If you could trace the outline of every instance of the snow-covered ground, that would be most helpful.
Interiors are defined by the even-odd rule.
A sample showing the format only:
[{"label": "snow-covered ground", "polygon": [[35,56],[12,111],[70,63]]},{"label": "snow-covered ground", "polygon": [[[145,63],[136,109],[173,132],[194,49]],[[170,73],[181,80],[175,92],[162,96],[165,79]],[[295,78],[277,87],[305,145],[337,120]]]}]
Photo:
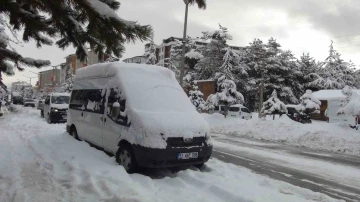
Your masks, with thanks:
[{"label": "snow-covered ground", "polygon": [[13,201],[17,202],[28,201],[67,201],[102,201],[106,202],[125,201],[337,201],[323,194],[317,193],[282,182],[273,180],[253,173],[249,170],[231,164],[227,164],[212,158],[202,170],[192,168],[174,173],[167,170],[147,171],[146,175],[138,174],[128,175],[123,168],[115,163],[114,157],[110,157],[103,152],[91,147],[86,143],[77,141],[66,133],[64,124],[47,124],[40,116],[40,112],[31,108],[22,108],[17,114],[8,114],[0,118],[0,201]]},{"label": "snow-covered ground", "polygon": [[217,113],[213,114],[202,114],[205,119],[210,125],[212,133],[219,133],[231,136],[259,139],[267,141],[280,142],[291,145],[305,147],[317,150],[322,150],[340,153],[345,153],[355,155],[360,155],[360,132],[350,128],[349,126],[345,124],[320,122],[315,121],[311,124],[303,124],[293,121],[286,116],[273,120],[269,117],[265,120],[257,119],[257,114],[253,114],[253,120],[244,120],[237,118],[226,118],[222,115]]}]

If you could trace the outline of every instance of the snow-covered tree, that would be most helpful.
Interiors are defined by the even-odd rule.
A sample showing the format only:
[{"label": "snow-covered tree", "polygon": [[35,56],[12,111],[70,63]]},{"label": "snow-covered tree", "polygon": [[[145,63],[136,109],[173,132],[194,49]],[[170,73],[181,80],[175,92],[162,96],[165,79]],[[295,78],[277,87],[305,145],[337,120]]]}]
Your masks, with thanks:
[{"label": "snow-covered tree", "polygon": [[214,105],[216,106],[220,105],[224,105],[225,107],[225,115],[227,114],[229,106],[233,104],[242,103],[244,103],[244,99],[243,95],[239,92],[237,91],[235,82],[226,78],[227,77],[223,76],[218,79],[217,84],[219,88],[218,92],[210,96],[208,100]]},{"label": "snow-covered tree", "polygon": [[349,102],[344,106],[340,108],[337,112],[338,115],[344,114],[349,115],[356,116],[360,116],[360,97],[357,93],[353,93],[349,98]]},{"label": "snow-covered tree", "polygon": [[156,46],[153,41],[152,39],[151,42],[149,44],[149,49],[148,47],[147,53],[145,53],[146,58],[147,56],[147,60],[146,64],[148,64],[155,65],[156,63],[157,58],[156,57]]},{"label": "snow-covered tree", "polygon": [[300,113],[305,114],[310,114],[315,113],[319,114],[320,113],[320,109],[321,101],[319,100],[313,95],[311,90],[306,90],[305,94],[304,95],[300,97],[300,101],[299,108]]},{"label": "snow-covered tree", "polygon": [[309,74],[311,81],[307,85],[310,87],[321,89],[342,89],[347,85],[354,88],[355,84],[354,69],[351,63],[348,63],[341,59],[340,55],[333,47],[333,43],[331,42],[329,53],[329,55],[321,65],[317,72]]},{"label": "snow-covered tree", "polygon": [[272,93],[271,97],[266,101],[263,104],[261,111],[261,113],[265,115],[269,115],[280,114],[280,115],[285,114],[287,113],[287,109],[284,103],[278,99],[277,93],[275,89]]},{"label": "snow-covered tree", "polygon": [[81,61],[85,61],[87,57],[87,45],[93,50],[102,58],[104,54],[113,54],[119,58],[125,49],[124,42],[132,42],[137,39],[144,40],[148,40],[153,32],[150,26],[141,26],[135,22],[124,20],[118,16],[117,11],[120,7],[120,3],[116,0],[74,0],[60,1],[38,0],[25,1],[23,0],[0,0],[0,6],[1,23],[0,32],[0,72],[7,74],[14,74],[11,70],[15,67],[20,70],[24,69],[21,65],[37,67],[47,66],[51,63],[46,60],[36,60],[31,58],[27,58],[18,53],[9,45],[9,41],[13,41],[20,44],[16,39],[12,40],[5,34],[4,29],[8,29],[9,33],[16,37],[17,32],[21,32],[23,42],[34,40],[38,48],[44,45],[52,45],[53,41],[49,38],[56,37],[60,38],[55,44],[62,49],[72,45],[76,48],[76,55]]},{"label": "snow-covered tree", "polygon": [[64,83],[62,85],[62,90],[65,92],[71,92],[73,87],[73,83],[75,78],[75,76],[72,71],[72,68],[69,67],[66,73],[65,79],[66,79]]},{"label": "snow-covered tree", "polygon": [[117,62],[121,60],[117,57],[112,56],[108,57],[105,61],[102,62]]},{"label": "snow-covered tree", "polygon": [[226,44],[227,40],[231,40],[232,36],[228,32],[227,28],[223,27],[219,24],[219,29],[212,32],[203,32],[202,40],[211,41],[205,46],[200,48],[201,55],[204,56],[198,62],[195,66],[195,68],[198,72],[201,79],[209,79],[214,77],[217,72],[219,72],[219,68],[222,66],[223,62],[224,55],[226,51],[224,49],[229,46]]},{"label": "snow-covered tree", "polygon": [[197,84],[195,83],[194,82],[193,89],[189,91],[189,98],[190,100],[196,108],[196,109],[200,111],[201,110],[203,110],[205,105],[205,101],[203,99],[203,94],[198,88]]}]

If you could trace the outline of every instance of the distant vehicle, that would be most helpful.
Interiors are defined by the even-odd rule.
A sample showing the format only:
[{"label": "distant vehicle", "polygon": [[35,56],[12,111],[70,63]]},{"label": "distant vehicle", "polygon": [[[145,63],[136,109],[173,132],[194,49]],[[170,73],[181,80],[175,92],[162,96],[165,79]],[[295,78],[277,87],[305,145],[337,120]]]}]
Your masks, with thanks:
[{"label": "distant vehicle", "polygon": [[13,96],[12,99],[12,103],[14,104],[18,104],[16,105],[20,104],[23,105],[24,104],[23,97],[19,96]]},{"label": "distant vehicle", "polygon": [[45,98],[44,104],[44,108],[43,113],[46,119],[49,124],[54,123],[62,122],[66,122],[67,120],[67,113],[69,106],[70,95],[67,93],[53,93],[49,95]]},{"label": "distant vehicle", "polygon": [[230,117],[235,117],[248,120],[248,119],[252,119],[252,114],[249,110],[249,109],[244,106],[240,104],[235,104],[237,105],[230,105],[228,114]]},{"label": "distant vehicle", "polygon": [[41,118],[44,118],[44,103],[45,99],[42,99],[38,101],[37,109],[41,111],[40,112]]},{"label": "distant vehicle", "polygon": [[298,105],[286,105],[287,111],[288,111],[287,116],[291,119],[297,122],[304,123],[312,123],[311,118],[309,115],[302,114],[298,111],[299,107]]},{"label": "distant vehicle", "polygon": [[23,103],[24,107],[35,107],[36,105],[36,104],[35,100],[31,99],[25,99],[24,101],[24,105]]},{"label": "distant vehicle", "polygon": [[167,68],[149,65],[114,62],[93,65],[77,70],[72,92],[66,129],[74,138],[84,140],[115,155],[117,161],[129,173],[135,172],[142,167],[160,168],[192,165],[200,167],[209,160],[212,153],[212,144],[209,126],[203,118],[196,110],[177,81],[173,72]]}]

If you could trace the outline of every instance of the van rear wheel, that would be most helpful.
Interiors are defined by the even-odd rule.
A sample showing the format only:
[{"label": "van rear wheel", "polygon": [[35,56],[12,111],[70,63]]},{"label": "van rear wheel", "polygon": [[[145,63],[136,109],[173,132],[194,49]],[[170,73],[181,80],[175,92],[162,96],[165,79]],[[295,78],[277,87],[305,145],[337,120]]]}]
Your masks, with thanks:
[{"label": "van rear wheel", "polygon": [[73,126],[71,130],[71,136],[73,136],[76,140],[80,140],[78,136],[76,128]]},{"label": "van rear wheel", "polygon": [[117,153],[116,154],[116,160],[118,164],[122,165],[127,172],[131,174],[132,173],[137,172],[139,167],[138,166],[133,152],[131,146],[127,145],[121,145]]}]

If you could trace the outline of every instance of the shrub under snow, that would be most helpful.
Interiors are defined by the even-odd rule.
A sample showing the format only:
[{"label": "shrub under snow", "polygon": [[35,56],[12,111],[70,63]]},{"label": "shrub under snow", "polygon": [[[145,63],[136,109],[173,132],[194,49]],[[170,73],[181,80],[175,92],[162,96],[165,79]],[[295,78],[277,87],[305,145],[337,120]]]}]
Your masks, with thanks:
[{"label": "shrub under snow", "polygon": [[285,114],[287,113],[287,109],[285,104],[281,101],[278,99],[276,90],[274,90],[271,96],[268,100],[263,103],[263,108],[262,106],[261,113],[262,113],[266,115],[273,114]]},{"label": "shrub under snow", "polygon": [[300,101],[301,101],[299,105],[300,106],[299,111],[300,109],[300,113],[306,114],[315,113],[320,113],[320,109],[321,101],[319,100],[314,96],[313,95],[311,90],[306,90],[305,94],[304,95],[300,97]]},{"label": "shrub under snow", "polygon": [[356,116],[360,116],[360,97],[357,93],[353,93],[351,89],[347,86],[346,85],[342,91],[342,92],[346,97],[347,98],[343,99],[341,104],[342,108],[340,108],[337,112],[337,114],[343,114]]},{"label": "shrub under snow", "polygon": [[199,89],[198,91],[198,87],[196,83],[193,86],[193,90],[190,90],[189,95],[190,95],[189,98],[194,106],[195,106],[197,110],[201,110],[204,109],[205,105],[205,101],[203,99],[203,94]]}]

